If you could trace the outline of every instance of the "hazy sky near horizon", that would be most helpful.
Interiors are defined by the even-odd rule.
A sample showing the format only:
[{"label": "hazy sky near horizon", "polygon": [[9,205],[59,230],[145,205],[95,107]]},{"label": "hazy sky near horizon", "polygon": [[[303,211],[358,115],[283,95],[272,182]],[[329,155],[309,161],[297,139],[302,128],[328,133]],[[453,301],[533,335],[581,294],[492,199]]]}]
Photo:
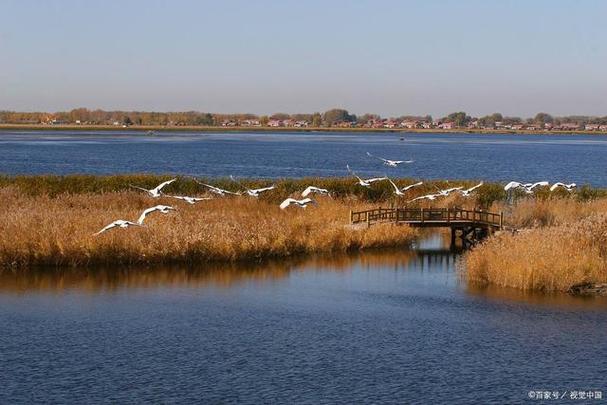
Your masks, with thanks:
[{"label": "hazy sky near horizon", "polygon": [[607,0],[518,0],[332,1],[310,0],[257,1],[61,0],[2,0],[0,7],[0,109],[58,111],[78,107],[132,110],[235,112],[269,113],[322,111],[339,106],[358,114],[369,112],[390,116],[427,113],[437,116],[462,110],[476,116],[498,111],[507,115],[530,116],[541,110],[557,115],[574,114],[607,115]]}]

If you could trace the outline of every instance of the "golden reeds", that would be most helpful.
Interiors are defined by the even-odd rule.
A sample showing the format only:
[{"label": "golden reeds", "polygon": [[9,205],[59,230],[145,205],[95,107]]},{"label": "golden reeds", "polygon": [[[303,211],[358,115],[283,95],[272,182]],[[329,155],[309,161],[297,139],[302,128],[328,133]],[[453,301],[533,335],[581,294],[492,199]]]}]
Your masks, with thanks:
[{"label": "golden reeds", "polygon": [[[415,231],[405,226],[380,225],[365,229],[352,229],[348,223],[349,209],[366,209],[371,205],[335,199],[319,197],[319,206],[304,209],[294,208],[283,211],[274,203],[248,197],[220,198],[191,205],[165,197],[153,201],[143,193],[128,191],[93,194],[26,195],[14,187],[4,187],[0,191],[4,207],[0,214],[0,266],[21,268],[33,266],[72,266],[154,263],[193,263],[197,262],[251,260],[273,257],[282,257],[315,252],[343,251],[376,247],[409,244],[415,236]],[[116,219],[136,220],[142,210],[158,203],[175,206],[179,211],[167,215],[153,214],[148,217],[144,228],[114,229],[98,236],[92,234]]]},{"label": "golden reeds", "polygon": [[514,234],[503,233],[490,239],[466,255],[463,269],[468,280],[478,283],[491,284],[528,290],[553,291],[569,291],[574,285],[588,283],[592,284],[607,282],[607,214],[591,215],[583,220],[550,227],[530,229]]}]

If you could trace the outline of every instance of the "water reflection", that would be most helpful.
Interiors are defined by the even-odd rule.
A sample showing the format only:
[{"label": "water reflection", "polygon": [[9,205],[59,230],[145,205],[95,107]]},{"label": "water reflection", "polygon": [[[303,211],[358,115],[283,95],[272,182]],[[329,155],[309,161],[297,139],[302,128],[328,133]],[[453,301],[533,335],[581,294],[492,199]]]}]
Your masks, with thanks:
[{"label": "water reflection", "polygon": [[453,271],[458,255],[446,249],[441,248],[437,238],[431,238],[413,251],[401,249],[386,249],[346,254],[339,254],[305,257],[299,257],[255,263],[206,264],[195,267],[173,266],[150,267],[108,268],[76,269],[40,269],[25,271],[0,271],[0,293],[25,293],[33,291],[59,292],[69,290],[81,290],[93,293],[122,289],[168,287],[201,287],[208,286],[223,288],[229,288],[245,283],[263,283],[280,281],[297,272],[341,272],[346,273],[358,269],[365,271],[377,271],[389,269],[396,271]]},{"label": "water reflection", "polygon": [[6,270],[0,273],[0,294],[34,294],[39,292],[58,294],[70,291],[92,294],[101,294],[114,291],[134,289],[201,288],[229,289],[248,284],[262,284],[270,288],[271,284],[286,281],[296,275],[319,274],[324,277],[336,272],[353,277],[356,272],[380,273],[389,271],[412,278],[429,277],[429,289],[434,285],[443,289],[447,283],[455,294],[464,294],[476,299],[504,302],[514,302],[531,305],[552,305],[582,308],[607,308],[607,299],[603,297],[574,297],[567,294],[550,294],[523,292],[517,290],[494,287],[482,287],[465,281],[456,275],[461,258],[461,253],[444,248],[449,245],[449,236],[438,233],[429,236],[418,243],[414,250],[396,249],[386,249],[346,254],[338,254],[308,257],[296,257],[259,263],[208,264],[195,267],[173,266],[151,267],[72,269],[44,269],[16,272]]},{"label": "water reflection", "polygon": [[532,306],[542,306],[561,307],[568,308],[572,310],[579,309],[607,309],[607,298],[602,296],[574,296],[564,293],[547,293],[517,290],[519,289],[490,286],[482,286],[472,283],[466,283],[466,287],[465,292],[471,296],[493,301],[502,302],[509,302],[526,304]]}]

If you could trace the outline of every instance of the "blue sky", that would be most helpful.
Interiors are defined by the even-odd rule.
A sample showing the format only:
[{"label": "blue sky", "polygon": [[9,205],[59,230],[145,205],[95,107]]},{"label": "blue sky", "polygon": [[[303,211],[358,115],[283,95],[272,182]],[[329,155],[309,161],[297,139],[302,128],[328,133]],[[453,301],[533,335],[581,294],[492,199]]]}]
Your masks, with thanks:
[{"label": "blue sky", "polygon": [[313,112],[339,106],[356,113],[373,112],[388,116],[429,113],[436,116],[461,109],[478,116],[497,111],[509,115],[530,116],[541,110],[556,114],[607,114],[607,1],[522,0],[518,1],[443,0],[409,1],[289,1],[163,1],[109,0],[71,1],[2,0],[0,7],[0,109],[57,111],[78,107],[138,110],[194,110],[216,112]]}]

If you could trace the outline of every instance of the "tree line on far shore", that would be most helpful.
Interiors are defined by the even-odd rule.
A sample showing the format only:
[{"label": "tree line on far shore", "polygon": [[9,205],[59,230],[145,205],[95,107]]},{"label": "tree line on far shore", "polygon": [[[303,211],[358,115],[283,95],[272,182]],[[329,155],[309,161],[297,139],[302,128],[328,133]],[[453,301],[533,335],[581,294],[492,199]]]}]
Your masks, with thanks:
[{"label": "tree line on far shore", "polygon": [[377,114],[365,114],[357,116],[344,109],[335,108],[324,112],[304,113],[298,114],[276,113],[271,115],[241,114],[223,114],[193,111],[179,112],[119,111],[91,110],[84,108],[77,108],[70,111],[58,112],[30,112],[0,111],[0,124],[62,124],[109,125],[176,126],[263,126],[356,127],[385,127],[386,122],[397,125],[410,122],[434,124],[447,122],[453,124],[453,127],[464,128],[468,127],[489,128],[502,125],[534,125],[542,128],[552,125],[575,124],[581,127],[591,124],[607,125],[607,116],[571,116],[555,117],[546,113],[538,113],[532,118],[510,117],[497,113],[479,117],[473,117],[464,112],[455,112],[436,120],[430,115],[423,116],[403,115],[398,117],[384,118]]}]

